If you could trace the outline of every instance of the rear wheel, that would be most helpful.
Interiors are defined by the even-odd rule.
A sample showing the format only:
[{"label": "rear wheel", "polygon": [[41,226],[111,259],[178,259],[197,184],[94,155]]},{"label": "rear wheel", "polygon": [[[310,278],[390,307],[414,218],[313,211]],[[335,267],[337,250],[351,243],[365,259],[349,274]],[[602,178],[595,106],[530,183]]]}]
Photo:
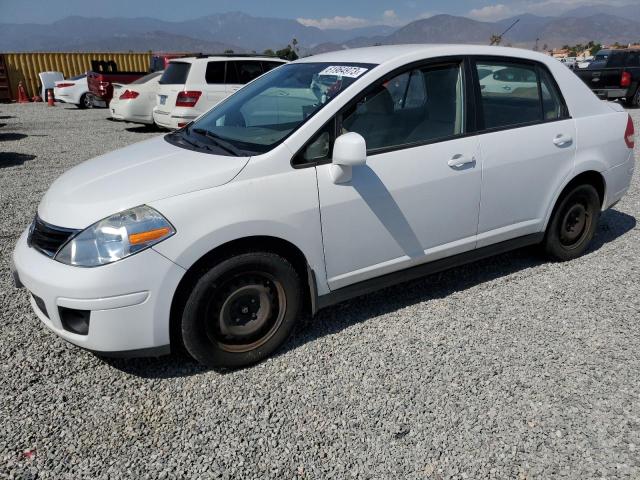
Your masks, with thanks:
[{"label": "rear wheel", "polygon": [[593,186],[588,184],[583,184],[575,187],[561,198],[553,213],[548,226],[543,244],[546,253],[556,260],[564,261],[576,258],[583,254],[586,250],[595,233],[600,213],[600,201],[599,194]]},{"label": "rear wheel", "polygon": [[199,362],[214,368],[238,368],[259,362],[275,351],[289,336],[301,309],[301,287],[297,272],[287,260],[275,254],[264,252],[252,252],[238,255],[222,261],[202,274],[188,298],[183,312],[181,327],[183,342],[188,352]]},{"label": "rear wheel", "polygon": [[87,93],[86,93],[82,95],[80,99],[80,103],[78,104],[78,108],[83,109],[91,108],[93,107],[93,103],[91,95]]},{"label": "rear wheel", "polygon": [[638,108],[640,107],[640,85],[636,90],[635,94],[629,97],[626,97],[625,101],[628,106]]}]

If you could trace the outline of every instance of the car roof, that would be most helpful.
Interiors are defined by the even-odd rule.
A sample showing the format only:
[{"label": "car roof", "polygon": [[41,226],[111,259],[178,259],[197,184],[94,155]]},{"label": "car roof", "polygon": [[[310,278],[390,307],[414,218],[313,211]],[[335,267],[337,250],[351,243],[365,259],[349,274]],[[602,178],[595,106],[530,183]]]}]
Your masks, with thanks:
[{"label": "car roof", "polygon": [[276,62],[287,63],[287,61],[276,57],[258,56],[241,56],[219,55],[211,55],[209,56],[203,56],[181,57],[171,59],[170,62],[194,63],[198,61],[202,61],[206,62],[211,61],[240,61],[244,60],[257,61],[272,61]]},{"label": "car roof", "polygon": [[405,57],[410,61],[416,58],[428,58],[455,55],[478,55],[514,57],[542,61],[552,58],[547,55],[529,50],[507,47],[461,44],[404,44],[402,45],[386,45],[335,51],[316,55],[297,60],[293,63],[334,62],[382,64]]}]

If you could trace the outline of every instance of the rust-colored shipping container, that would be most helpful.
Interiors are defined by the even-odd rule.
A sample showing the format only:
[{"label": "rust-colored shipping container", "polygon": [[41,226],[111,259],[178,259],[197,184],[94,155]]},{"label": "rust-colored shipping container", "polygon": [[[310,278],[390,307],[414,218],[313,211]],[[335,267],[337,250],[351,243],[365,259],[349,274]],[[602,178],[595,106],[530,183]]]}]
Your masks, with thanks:
[{"label": "rust-colored shipping container", "polygon": [[23,81],[29,97],[37,95],[40,89],[40,82],[38,74],[45,71],[58,71],[63,73],[66,78],[84,73],[91,69],[91,60],[115,61],[119,71],[148,71],[151,57],[151,53],[117,53],[107,52],[103,53],[53,52],[42,53],[36,52],[34,53],[10,53],[0,54],[0,57],[4,57],[4,61],[8,74],[10,97],[14,101],[17,97],[17,87],[19,81]]}]

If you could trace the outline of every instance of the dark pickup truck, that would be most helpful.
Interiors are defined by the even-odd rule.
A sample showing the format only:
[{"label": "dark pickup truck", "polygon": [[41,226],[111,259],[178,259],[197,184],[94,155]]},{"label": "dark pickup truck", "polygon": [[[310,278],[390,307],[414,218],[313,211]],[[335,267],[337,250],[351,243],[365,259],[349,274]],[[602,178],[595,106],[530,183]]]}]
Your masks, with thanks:
[{"label": "dark pickup truck", "polygon": [[611,100],[618,99],[623,100],[630,106],[640,107],[640,50],[626,49],[611,50],[605,60],[593,62],[588,68],[578,69],[574,71],[596,95],[603,99]]},{"label": "dark pickup truck", "polygon": [[113,83],[117,83],[128,84],[140,78],[150,72],[142,72],[118,71],[115,61],[92,61],[92,70],[87,73],[87,81],[89,90],[93,95],[93,101],[95,106],[108,106],[113,96]]}]

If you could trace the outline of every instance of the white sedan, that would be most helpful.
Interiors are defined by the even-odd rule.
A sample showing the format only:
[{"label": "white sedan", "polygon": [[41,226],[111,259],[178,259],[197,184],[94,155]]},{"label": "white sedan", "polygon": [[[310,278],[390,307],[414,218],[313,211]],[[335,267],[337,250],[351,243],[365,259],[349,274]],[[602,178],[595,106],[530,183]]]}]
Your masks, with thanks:
[{"label": "white sedan", "polygon": [[163,71],[158,71],[145,76],[129,84],[114,84],[114,94],[109,106],[112,118],[116,120],[120,120],[128,122],[152,125],[154,123],[153,116],[153,109],[155,105],[158,83]]},{"label": "white sedan", "polygon": [[[600,101],[574,73],[549,56],[528,50],[470,45],[395,45],[340,51],[304,58],[265,73],[181,129],[107,154],[78,165],[55,181],[46,193],[31,224],[19,238],[13,256],[16,284],[27,287],[33,310],[46,327],[73,344],[105,354],[156,355],[184,346],[195,359],[212,367],[242,367],[264,359],[281,347],[300,319],[327,306],[397,283],[521,247],[537,244],[552,261],[570,261],[587,252],[602,212],[616,204],[628,191],[634,169],[634,124],[620,105]],[[505,76],[526,88],[493,89],[494,73],[508,69]]]},{"label": "white sedan", "polygon": [[61,101],[65,103],[75,104],[79,109],[93,108],[92,97],[88,87],[86,74],[82,74],[68,79],[57,81],[55,83],[54,92],[54,96],[57,101]]}]

